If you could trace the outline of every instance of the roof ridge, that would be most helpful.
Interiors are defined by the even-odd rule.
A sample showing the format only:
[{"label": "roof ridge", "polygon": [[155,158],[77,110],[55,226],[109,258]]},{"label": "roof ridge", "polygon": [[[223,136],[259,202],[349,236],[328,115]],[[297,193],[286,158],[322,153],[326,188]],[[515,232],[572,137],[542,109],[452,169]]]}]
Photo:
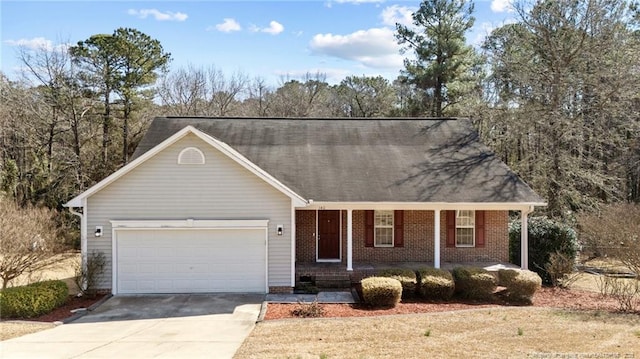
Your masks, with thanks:
[{"label": "roof ridge", "polygon": [[223,120],[293,120],[298,121],[321,120],[357,121],[435,121],[444,120],[448,121],[465,120],[470,118],[464,117],[259,117],[237,116],[159,116],[155,119],[183,119],[187,120],[200,119]]}]

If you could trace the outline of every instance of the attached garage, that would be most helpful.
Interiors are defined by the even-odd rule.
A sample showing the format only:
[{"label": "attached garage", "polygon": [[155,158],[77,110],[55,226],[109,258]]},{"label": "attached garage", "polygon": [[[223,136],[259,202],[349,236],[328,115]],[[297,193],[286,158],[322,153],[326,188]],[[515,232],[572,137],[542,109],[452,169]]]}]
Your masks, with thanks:
[{"label": "attached garage", "polygon": [[251,292],[265,293],[267,289],[267,221],[195,221],[189,220],[172,222],[160,221],[150,221],[145,223],[122,221],[113,221],[114,234],[113,283],[115,283],[114,293],[122,294],[169,293]]}]

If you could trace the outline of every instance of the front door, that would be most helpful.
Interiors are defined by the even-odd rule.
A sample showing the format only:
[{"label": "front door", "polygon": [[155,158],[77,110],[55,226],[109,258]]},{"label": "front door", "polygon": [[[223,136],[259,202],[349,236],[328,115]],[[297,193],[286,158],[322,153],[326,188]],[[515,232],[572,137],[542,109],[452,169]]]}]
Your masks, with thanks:
[{"label": "front door", "polygon": [[318,234],[317,238],[318,254],[318,260],[340,260],[340,211],[336,210],[320,210],[318,213]]}]

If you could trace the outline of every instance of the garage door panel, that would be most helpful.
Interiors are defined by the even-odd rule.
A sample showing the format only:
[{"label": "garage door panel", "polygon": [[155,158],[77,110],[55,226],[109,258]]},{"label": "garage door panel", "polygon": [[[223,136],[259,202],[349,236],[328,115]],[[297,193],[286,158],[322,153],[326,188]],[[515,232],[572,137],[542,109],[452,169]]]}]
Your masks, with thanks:
[{"label": "garage door panel", "polygon": [[146,229],[119,231],[117,235],[117,292],[122,293],[172,293],[195,292],[264,292],[266,287],[266,256],[265,233],[263,229],[211,230],[190,230]]}]

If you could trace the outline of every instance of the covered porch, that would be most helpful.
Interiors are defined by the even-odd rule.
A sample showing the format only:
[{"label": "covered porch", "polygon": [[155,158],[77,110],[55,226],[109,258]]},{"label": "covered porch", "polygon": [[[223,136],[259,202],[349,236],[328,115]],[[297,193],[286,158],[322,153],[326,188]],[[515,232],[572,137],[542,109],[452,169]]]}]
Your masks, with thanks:
[{"label": "covered porch", "polygon": [[[474,265],[490,268],[515,267],[508,263],[508,211],[519,211],[522,230],[521,239],[521,258],[528,258],[527,217],[533,210],[535,203],[334,203],[315,203],[311,202],[311,206],[296,212],[304,212],[304,216],[296,216],[296,225],[299,230],[296,234],[296,261],[295,265],[296,281],[301,277],[313,273],[352,273],[351,277],[357,278],[385,268],[399,267],[413,269],[428,267],[449,269],[459,265]],[[480,238],[473,238],[476,247],[452,245],[448,241],[450,231],[448,213],[457,211],[486,212],[487,223],[481,226],[493,231],[482,237],[482,244],[479,243]],[[365,222],[372,220],[362,212],[376,212],[374,211],[399,212],[406,214],[393,220],[403,222],[405,227],[401,245],[380,246],[367,243]],[[339,243],[335,248],[336,258],[328,260],[319,256],[327,237],[319,224],[329,220],[321,214],[332,211],[340,214],[333,218],[339,221]],[[500,249],[500,255],[495,255],[495,247]],[[527,269],[526,259],[520,267]],[[393,223],[394,237],[397,224]],[[500,238],[500,244],[493,239]],[[496,227],[500,234],[495,233]]]}]

